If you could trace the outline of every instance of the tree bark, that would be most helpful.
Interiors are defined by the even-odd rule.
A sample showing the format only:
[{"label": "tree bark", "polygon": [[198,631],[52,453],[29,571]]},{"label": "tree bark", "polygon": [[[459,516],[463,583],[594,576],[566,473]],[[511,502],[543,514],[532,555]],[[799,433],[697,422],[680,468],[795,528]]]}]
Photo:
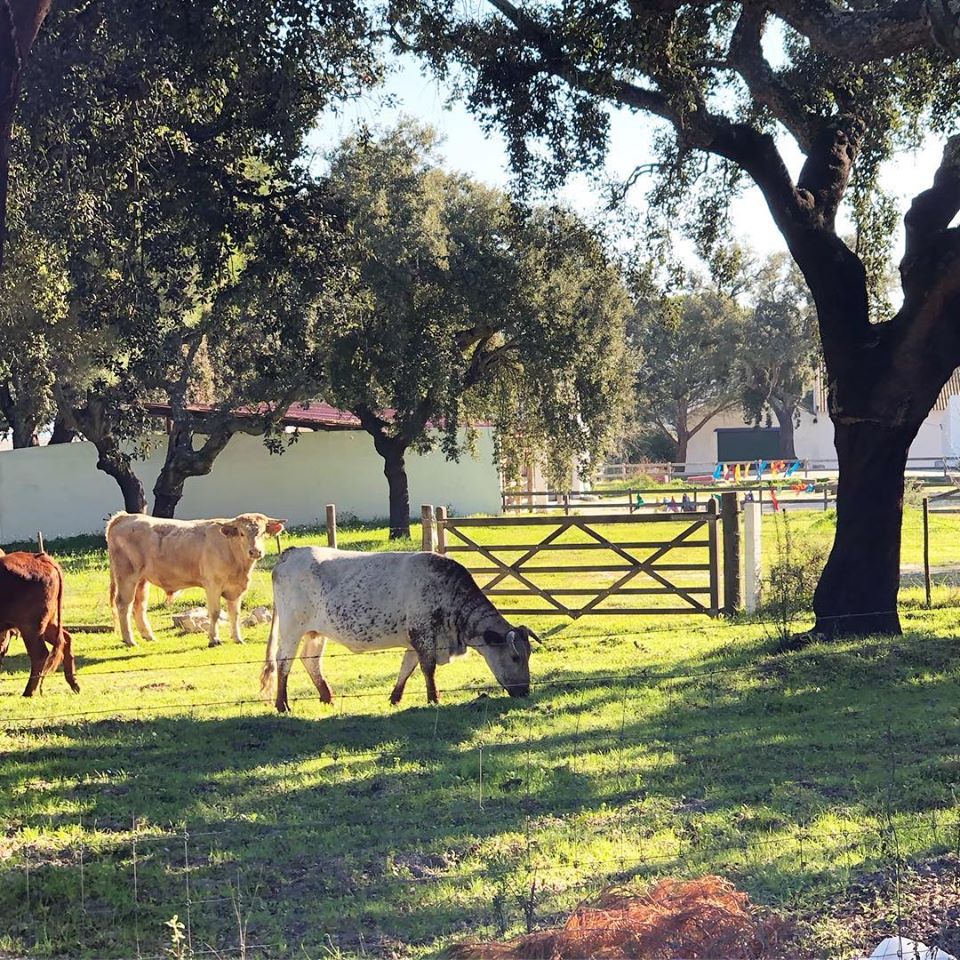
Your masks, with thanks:
[{"label": "tree bark", "polygon": [[97,468],[115,479],[122,493],[125,511],[129,513],[146,513],[146,500],[143,485],[132,468],[130,456],[121,451],[110,435],[94,441],[99,454]]},{"label": "tree bark", "polygon": [[39,439],[37,435],[37,424],[30,416],[24,413],[23,406],[19,404],[9,382],[0,384],[0,409],[10,429],[12,444],[14,449],[20,449],[30,447],[39,446]]},{"label": "tree bark", "polygon": [[878,633],[900,633],[897,605],[900,576],[900,555],[905,466],[910,445],[920,425],[893,427],[868,421],[856,423],[835,422],[835,437],[840,470],[837,503],[837,526],[834,544],[815,593],[816,633],[826,637]]},{"label": "tree bark", "polygon": [[384,458],[384,474],[388,482],[390,539],[410,539],[410,508],[408,479],[405,467],[405,458],[406,446],[395,440],[384,444],[382,442],[378,450]]},{"label": "tree bark", "polygon": [[158,517],[173,518],[177,507],[182,498],[186,479],[190,477],[208,475],[211,471],[216,458],[224,449],[236,431],[233,427],[221,425],[207,428],[211,430],[200,449],[194,449],[193,441],[196,430],[192,424],[174,423],[169,434],[166,457],[153,489],[154,497],[153,515]]},{"label": "tree bark", "polygon": [[71,443],[78,436],[78,432],[70,426],[63,414],[58,412],[54,422],[53,428],[49,442],[49,445],[55,445],[67,443]]},{"label": "tree bark", "polygon": [[779,428],[779,444],[778,453],[780,458],[786,460],[796,460],[795,440],[794,409],[775,403],[770,404],[777,419]]}]

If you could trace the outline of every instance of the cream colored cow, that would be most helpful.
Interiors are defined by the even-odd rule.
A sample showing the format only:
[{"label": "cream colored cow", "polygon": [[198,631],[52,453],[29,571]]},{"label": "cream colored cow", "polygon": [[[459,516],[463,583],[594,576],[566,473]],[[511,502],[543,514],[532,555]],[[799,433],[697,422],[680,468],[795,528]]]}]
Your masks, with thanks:
[{"label": "cream colored cow", "polygon": [[138,631],[144,640],[153,640],[154,636],[146,615],[148,583],[155,584],[169,595],[188,587],[202,587],[206,592],[209,621],[209,646],[218,646],[217,625],[221,607],[221,598],[225,599],[233,640],[242,643],[239,626],[240,603],[249,586],[254,565],[264,554],[264,538],[281,533],[285,522],[257,513],[242,514],[232,519],[183,520],[156,518],[143,514],[118,513],[107,523],[106,532],[111,576],[110,601],[126,646],[136,646],[131,629],[131,607]]}]

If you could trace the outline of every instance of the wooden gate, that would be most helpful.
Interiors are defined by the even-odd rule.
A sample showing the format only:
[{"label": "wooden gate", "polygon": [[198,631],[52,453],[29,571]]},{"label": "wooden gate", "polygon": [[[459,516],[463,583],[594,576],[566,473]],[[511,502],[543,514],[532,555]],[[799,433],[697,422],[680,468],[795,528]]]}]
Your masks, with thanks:
[{"label": "wooden gate", "polygon": [[[516,606],[510,601],[502,606],[511,614],[562,614],[575,619],[589,614],[706,614],[714,617],[719,611],[718,516],[712,512],[674,514],[577,516],[532,516],[438,520],[438,551],[454,556],[472,572],[486,595],[492,598],[519,598]],[[681,599],[683,604],[643,604],[638,597]],[[540,605],[529,606],[530,599],[539,597]],[[566,598],[584,598],[573,606]]]}]

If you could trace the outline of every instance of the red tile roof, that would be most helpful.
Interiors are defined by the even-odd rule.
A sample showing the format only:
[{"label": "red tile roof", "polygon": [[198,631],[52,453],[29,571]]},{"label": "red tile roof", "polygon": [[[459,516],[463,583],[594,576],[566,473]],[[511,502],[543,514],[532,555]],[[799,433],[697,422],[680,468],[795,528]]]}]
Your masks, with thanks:
[{"label": "red tile roof", "polygon": [[[357,430],[361,428],[359,419],[352,413],[338,409],[328,404],[317,402],[310,402],[304,406],[297,404],[292,405],[283,420],[285,426],[317,430]],[[171,409],[170,404],[158,403],[149,403],[145,405],[149,413],[168,418]],[[214,405],[194,403],[187,406],[188,411],[199,414],[210,413],[217,409]],[[238,416],[253,416],[266,410],[266,406],[262,405],[256,408],[242,408],[233,412]]]}]

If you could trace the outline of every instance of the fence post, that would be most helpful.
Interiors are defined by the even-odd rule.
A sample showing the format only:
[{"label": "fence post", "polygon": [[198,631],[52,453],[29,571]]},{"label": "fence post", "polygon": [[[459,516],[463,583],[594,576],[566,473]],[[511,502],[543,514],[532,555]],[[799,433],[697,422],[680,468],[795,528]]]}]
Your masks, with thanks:
[{"label": "fence post", "polygon": [[326,521],[327,539],[328,547],[337,548],[337,533],[336,510],[335,504],[326,504]]},{"label": "fence post", "polygon": [[923,497],[923,554],[924,576],[926,606],[929,610],[932,604],[930,568],[929,559],[929,497]]},{"label": "fence post", "polygon": [[443,555],[446,555],[446,534],[447,508],[439,505],[436,509],[436,552]]},{"label": "fence post", "polygon": [[721,510],[723,545],[723,554],[724,612],[730,615],[742,607],[741,596],[739,507],[737,493],[731,492],[721,494]]},{"label": "fence post", "polygon": [[708,524],[709,574],[710,600],[710,616],[716,616],[719,612],[719,564],[717,536],[717,500],[711,497],[706,506],[707,513],[713,515],[713,519]]},{"label": "fence post", "polygon": [[761,535],[762,525],[762,516],[759,503],[755,501],[748,501],[743,504],[744,522],[744,576],[745,608],[748,613],[754,613],[758,606],[760,596],[762,545]]},{"label": "fence post", "polygon": [[422,505],[421,510],[422,532],[422,544],[421,548],[423,552],[435,553],[436,545],[436,536],[434,520],[434,509],[432,505]]},{"label": "fence post", "polygon": [[825,480],[824,487],[823,506],[824,512],[827,512],[829,508],[828,506],[829,496],[829,482]]}]

